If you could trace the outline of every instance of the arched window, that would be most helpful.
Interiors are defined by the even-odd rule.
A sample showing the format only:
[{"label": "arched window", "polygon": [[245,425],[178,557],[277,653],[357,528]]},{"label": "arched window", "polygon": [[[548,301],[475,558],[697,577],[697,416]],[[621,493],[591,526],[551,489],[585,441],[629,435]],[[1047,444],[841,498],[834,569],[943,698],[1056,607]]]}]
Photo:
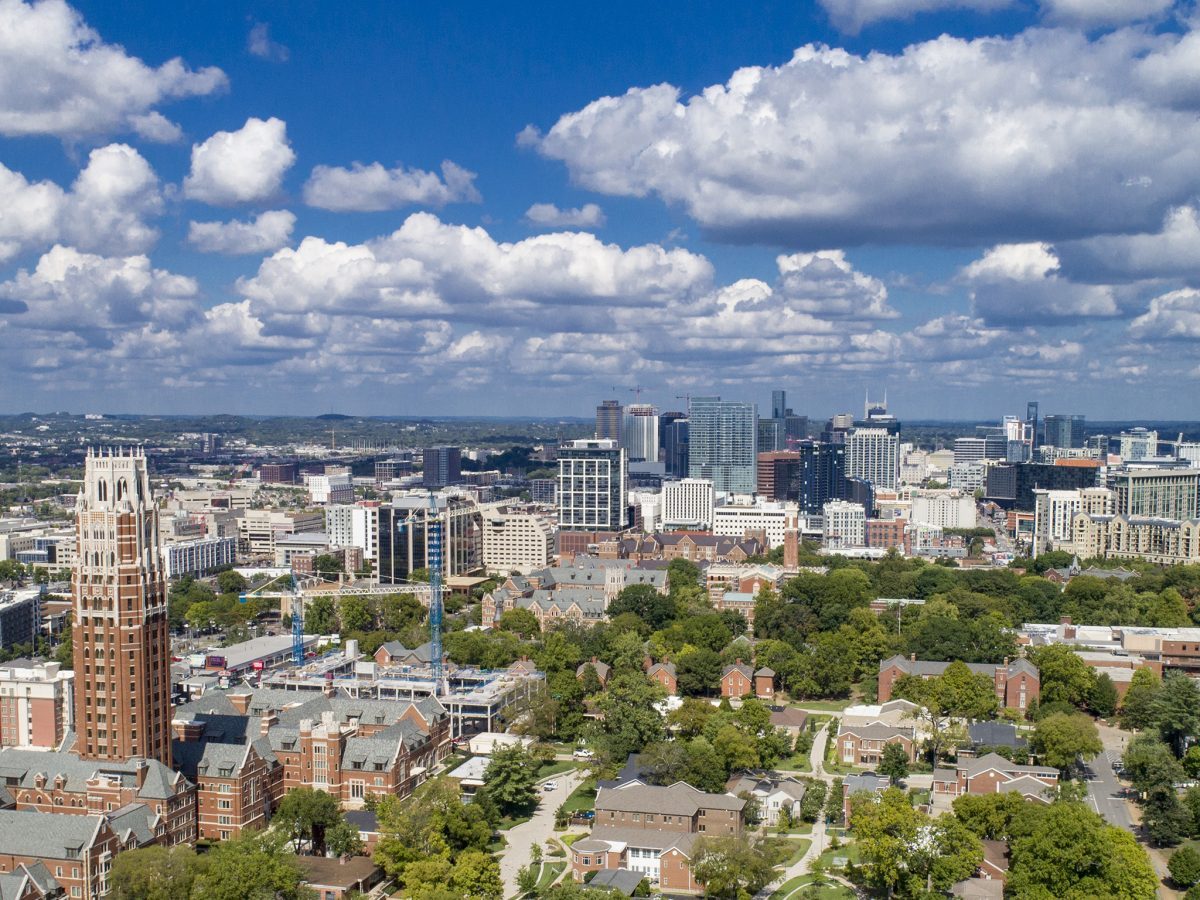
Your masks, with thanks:
[{"label": "arched window", "polygon": [[118,480],[116,488],[116,500],[119,501],[127,495],[128,491],[128,485],[126,479],[122,478]]},{"label": "arched window", "polygon": [[97,483],[97,499],[102,502],[107,501],[108,491],[107,481],[102,479]]}]

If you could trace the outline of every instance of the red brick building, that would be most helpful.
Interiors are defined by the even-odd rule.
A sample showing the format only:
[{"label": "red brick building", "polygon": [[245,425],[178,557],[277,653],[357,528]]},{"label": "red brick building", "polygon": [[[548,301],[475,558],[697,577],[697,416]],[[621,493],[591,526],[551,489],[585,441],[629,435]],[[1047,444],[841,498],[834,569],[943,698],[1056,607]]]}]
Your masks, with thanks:
[{"label": "red brick building", "polygon": [[[1000,706],[1021,712],[1025,711],[1031,702],[1040,697],[1040,678],[1037,668],[1025,658],[1019,658],[1013,661],[1006,659],[1000,664],[967,664],[972,672],[985,675],[992,680]],[[878,678],[878,703],[884,703],[891,699],[894,684],[902,675],[913,675],[926,679],[940,676],[950,663],[946,662],[924,661],[898,655],[881,661]]]},{"label": "red brick building", "polygon": [[897,744],[903,748],[910,762],[915,761],[916,749],[913,727],[895,727],[880,723],[859,726],[843,726],[837,737],[837,752],[839,761],[848,765],[874,767],[881,761],[885,747],[890,744]]},{"label": "red brick building", "polygon": [[743,833],[745,800],[725,794],[708,794],[682,782],[666,787],[647,785],[635,780],[612,787],[601,788],[596,797],[596,814],[592,834],[571,846],[572,877],[582,882],[588,872],[621,868],[633,871],[657,883],[665,894],[702,894],[705,888],[691,876],[691,855],[695,841],[702,836],[739,835]]}]

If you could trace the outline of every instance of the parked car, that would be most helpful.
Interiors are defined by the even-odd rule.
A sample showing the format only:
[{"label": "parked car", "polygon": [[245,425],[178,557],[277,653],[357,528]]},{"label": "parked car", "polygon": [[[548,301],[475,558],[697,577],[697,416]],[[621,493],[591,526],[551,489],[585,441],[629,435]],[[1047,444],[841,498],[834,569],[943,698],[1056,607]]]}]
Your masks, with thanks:
[{"label": "parked car", "polygon": [[557,789],[559,783],[555,780],[544,782],[543,787],[543,792],[551,792]]},{"label": "parked car", "polygon": [[594,757],[594,751],[587,748],[576,748],[573,753],[573,757],[577,759],[590,759]]}]

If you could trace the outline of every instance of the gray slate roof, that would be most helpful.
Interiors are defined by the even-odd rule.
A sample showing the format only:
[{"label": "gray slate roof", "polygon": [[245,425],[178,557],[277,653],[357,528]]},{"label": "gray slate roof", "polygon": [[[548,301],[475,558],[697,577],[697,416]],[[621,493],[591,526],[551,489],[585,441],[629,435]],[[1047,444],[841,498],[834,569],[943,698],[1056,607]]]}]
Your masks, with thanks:
[{"label": "gray slate roof", "polygon": [[[895,667],[906,673],[926,677],[940,676],[951,663],[947,661],[912,660],[902,655],[896,655],[880,662],[880,672]],[[1007,669],[1009,677],[1023,672],[1039,678],[1039,672],[1034,665],[1022,656],[1009,662]],[[1003,664],[966,663],[967,667],[974,673],[987,675],[991,679],[997,670],[1003,668]]]},{"label": "gray slate roof", "polygon": [[103,824],[103,817],[27,811],[0,810],[0,854],[56,860],[71,858],[93,843]]},{"label": "gray slate roof", "polygon": [[[15,779],[16,785],[25,788],[36,788],[36,775],[45,774],[47,784],[53,785],[57,776],[63,776],[63,790],[85,793],[87,780],[99,774],[119,779],[123,784],[132,785],[136,782],[137,761],[133,760],[122,762],[83,760],[71,751],[39,751],[16,748],[0,749],[0,779]],[[145,781],[137,795],[140,800],[168,799],[175,795],[178,780],[184,778],[156,760],[144,760],[147,766]]]}]

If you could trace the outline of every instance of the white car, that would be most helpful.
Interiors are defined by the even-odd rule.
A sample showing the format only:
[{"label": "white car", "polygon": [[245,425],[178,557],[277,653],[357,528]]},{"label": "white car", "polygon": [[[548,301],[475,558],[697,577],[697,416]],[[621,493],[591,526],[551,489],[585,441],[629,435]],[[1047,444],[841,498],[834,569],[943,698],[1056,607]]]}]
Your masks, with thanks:
[{"label": "white car", "polygon": [[573,758],[584,760],[594,758],[594,752],[587,748],[579,748],[573,751]]},{"label": "white car", "polygon": [[543,787],[543,792],[552,792],[558,788],[558,783],[554,780],[544,782]]}]

